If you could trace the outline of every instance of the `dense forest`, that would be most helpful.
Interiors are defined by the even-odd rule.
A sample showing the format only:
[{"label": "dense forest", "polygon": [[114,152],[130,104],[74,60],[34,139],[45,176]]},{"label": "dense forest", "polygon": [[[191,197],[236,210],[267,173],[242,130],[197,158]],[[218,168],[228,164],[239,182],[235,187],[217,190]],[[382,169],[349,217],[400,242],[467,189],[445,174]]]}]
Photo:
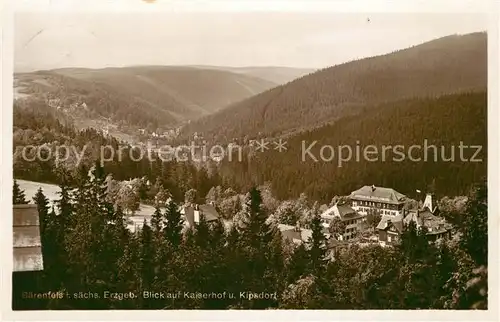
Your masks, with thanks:
[{"label": "dense forest", "polygon": [[187,139],[195,132],[202,133],[210,142],[225,142],[244,137],[255,138],[261,135],[273,136],[310,128],[339,119],[344,116],[362,113],[367,105],[373,106],[379,103],[417,97],[434,97],[446,94],[480,90],[485,90],[487,85],[487,33],[474,33],[461,36],[449,36],[385,55],[358,60],[324,69],[235,104],[217,113],[200,119],[187,125],[180,136]]},{"label": "dense forest", "polygon": [[[89,166],[98,158],[101,146],[124,147],[121,163],[117,159],[104,163],[105,170],[117,180],[145,177],[153,183],[160,177],[163,186],[171,192],[177,200],[182,200],[186,191],[192,188],[196,189],[200,196],[205,196],[211,187],[219,185],[241,192],[248,191],[251,185],[271,184],[272,193],[280,200],[295,199],[303,192],[311,199],[327,204],[334,195],[345,195],[366,184],[391,187],[412,197],[416,189],[434,191],[439,197],[464,195],[473,183],[486,176],[487,160],[487,136],[486,132],[487,112],[487,93],[467,93],[445,96],[435,99],[412,99],[370,107],[363,114],[343,118],[335,123],[288,138],[286,152],[280,152],[272,148],[264,152],[257,152],[251,147],[245,148],[242,162],[230,161],[226,158],[220,164],[210,161],[201,166],[188,162],[162,161],[155,157],[151,163],[147,158],[137,161],[130,160],[130,146],[98,131],[91,129],[76,131],[71,125],[61,122],[55,113],[49,109],[14,108],[14,176],[23,179],[53,183],[58,183],[54,174],[62,168],[76,172],[76,156],[72,154],[68,160],[57,162],[52,158],[46,161],[26,161],[22,156],[21,147],[30,145],[45,146],[53,152],[59,144],[74,145],[80,151],[87,145],[81,164]],[[302,151],[315,141],[319,142],[309,150],[316,158],[320,158],[320,147],[324,145],[338,146],[349,145],[354,153],[352,159],[339,165],[340,156],[336,154],[330,162],[320,160],[316,162],[308,156],[302,162]],[[402,146],[420,145],[423,149],[412,152],[413,159],[423,157],[424,140],[437,147],[437,155],[431,147],[427,161],[411,161],[408,156],[400,163],[393,152],[387,152],[385,161],[382,160],[382,146]],[[461,161],[459,148],[460,142],[466,145],[476,145],[484,147],[475,158],[483,162]],[[354,157],[356,146],[362,148],[374,144],[379,152],[378,161],[372,162],[362,157],[358,160]],[[475,153],[476,149],[465,149],[464,157],[469,160]],[[455,156],[455,162],[444,161],[442,155],[446,159]],[[444,153],[440,152],[443,145]]]},{"label": "dense forest", "polygon": [[[449,95],[434,99],[411,99],[369,107],[361,115],[345,117],[332,124],[287,138],[286,151],[279,152],[271,143],[268,150],[260,152],[248,147],[248,157],[239,162],[224,160],[219,171],[222,178],[237,187],[247,189],[253,184],[271,182],[273,193],[280,199],[296,198],[302,193],[316,200],[327,202],[335,195],[346,195],[364,185],[388,186],[412,197],[417,189],[427,191],[431,190],[441,196],[453,196],[466,194],[472,184],[486,176],[487,162],[487,95],[483,92]],[[404,159],[391,150],[386,153],[384,162],[382,147],[403,145]],[[337,147],[350,146],[353,155],[350,159],[342,162]],[[464,149],[464,162],[460,157],[460,141],[466,146],[483,146],[474,159],[482,162],[471,162],[477,149]],[[363,154],[363,148],[374,144],[378,152],[366,159]],[[326,158],[320,159],[322,146],[333,146],[334,155],[327,149],[323,154]],[[429,148],[425,162],[425,139],[428,146],[434,145],[437,149]],[[411,151],[411,157],[408,150],[413,144],[422,147]],[[348,157],[349,153],[343,150],[343,158]],[[314,141],[318,142],[312,148],[307,149]],[[356,156],[356,146],[361,152]],[[303,152],[309,150],[313,157]],[[454,161],[447,160],[454,156]]]},{"label": "dense forest", "polygon": [[[227,309],[472,309],[487,309],[487,194],[485,182],[471,189],[464,213],[458,215],[456,238],[440,243],[429,243],[424,230],[410,224],[402,237],[400,244],[393,247],[346,245],[336,247],[323,236],[319,213],[315,214],[311,223],[312,236],[298,247],[284,240],[274,224],[267,222],[268,214],[262,206],[262,194],[253,187],[245,197],[242,222],[226,230],[221,221],[209,225],[204,218],[192,229],[183,228],[182,217],[175,202],[170,200],[165,210],[156,209],[151,222],[134,234],[126,229],[123,211],[107,202],[106,175],[98,162],[89,174],[85,170],[71,187],[62,177],[60,197],[55,208],[49,209],[47,199],[40,189],[34,199],[40,215],[44,271],[36,273],[13,273],[13,309]],[[49,292],[58,296],[48,299],[34,299],[24,296],[22,292]],[[156,299],[145,296],[143,292],[162,292],[170,294],[170,298]],[[25,203],[23,192],[14,186],[13,203]],[[267,298],[249,299],[247,291],[261,297],[268,293]],[[218,299],[202,294],[222,294]]]}]

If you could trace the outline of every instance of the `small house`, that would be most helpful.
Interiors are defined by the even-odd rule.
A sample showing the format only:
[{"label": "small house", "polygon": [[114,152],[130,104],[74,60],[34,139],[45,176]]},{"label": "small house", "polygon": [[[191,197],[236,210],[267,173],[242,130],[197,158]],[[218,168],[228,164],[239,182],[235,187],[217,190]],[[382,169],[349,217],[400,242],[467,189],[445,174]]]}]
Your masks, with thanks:
[{"label": "small house", "polygon": [[299,245],[303,243],[303,242],[307,242],[312,235],[312,231],[308,229],[302,228],[299,226],[294,226],[282,224],[279,224],[278,227],[284,239],[294,243],[294,244]]},{"label": "small house", "polygon": [[202,205],[191,205],[183,207],[180,211],[184,218],[185,225],[190,228],[194,228],[200,221],[201,216],[203,215],[207,223],[212,223],[217,221],[220,219],[220,215],[214,205],[210,204],[206,204]]},{"label": "small house", "polygon": [[346,204],[336,204],[329,208],[320,215],[322,220],[323,226],[327,232],[334,218],[338,218],[346,225],[344,234],[339,238],[343,240],[348,240],[354,238],[355,235],[363,229],[363,224],[366,220],[366,215],[358,212]]}]

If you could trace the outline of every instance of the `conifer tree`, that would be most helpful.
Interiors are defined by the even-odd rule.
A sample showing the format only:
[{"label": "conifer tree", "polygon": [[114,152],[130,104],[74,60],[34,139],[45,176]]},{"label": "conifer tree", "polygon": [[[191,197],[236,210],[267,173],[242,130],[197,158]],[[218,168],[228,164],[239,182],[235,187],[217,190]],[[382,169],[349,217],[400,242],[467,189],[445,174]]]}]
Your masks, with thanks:
[{"label": "conifer tree", "polygon": [[[272,270],[272,264],[268,261],[272,257],[271,253],[272,251],[269,246],[274,237],[274,232],[267,220],[267,216],[262,206],[262,198],[259,190],[256,187],[252,188],[247,196],[244,209],[245,220],[241,229],[243,250],[249,267],[242,271],[243,275],[243,280],[245,287],[257,291],[268,291],[274,286],[269,284],[269,279],[263,279],[262,277],[270,274],[270,270]],[[249,307],[254,308],[260,308],[268,302],[264,301],[257,301],[248,303]]]},{"label": "conifer tree", "polygon": [[130,233],[125,224],[124,215],[122,209],[118,206],[116,210],[113,213],[112,217],[104,224],[104,228],[102,234],[102,244],[99,250],[100,255],[104,258],[101,262],[103,264],[102,268],[106,273],[104,279],[109,281],[108,287],[116,287],[119,282],[116,275],[109,267],[116,267],[123,254],[125,247],[129,244]]},{"label": "conifer tree", "polygon": [[290,258],[288,262],[287,269],[287,283],[293,283],[302,277],[307,271],[309,264],[309,255],[306,248],[304,243],[302,243],[296,247]]},{"label": "conifer tree", "polygon": [[442,242],[439,246],[438,255],[438,259],[436,265],[436,284],[440,286],[438,294],[434,300],[433,308],[443,308],[447,297],[453,295],[451,291],[446,289],[446,284],[452,279],[455,272],[457,268],[457,264],[454,259],[449,246],[446,242]]},{"label": "conifer tree", "polygon": [[[42,247],[44,247],[46,251],[47,259],[45,262],[46,265],[45,270],[55,279],[60,277],[56,275],[61,272],[60,259],[62,248],[61,250],[60,244],[58,239],[59,235],[59,229],[60,229],[58,217],[55,212],[54,205],[48,213],[45,222],[45,230],[43,236],[44,241],[46,245]],[[59,286],[59,282],[55,282],[56,286]]]},{"label": "conifer tree", "polygon": [[13,188],[13,204],[27,204],[27,203],[24,191],[21,190],[17,182],[18,181],[14,179]]},{"label": "conifer tree", "polygon": [[239,247],[241,237],[239,232],[236,226],[233,224],[230,228],[230,229],[227,235],[227,248],[230,249],[235,249]]},{"label": "conifer tree", "polygon": [[254,187],[249,193],[245,202],[245,218],[244,227],[242,227],[242,234],[246,244],[258,252],[267,247],[273,236],[270,224],[266,223],[267,219],[267,215],[262,207],[262,198],[259,190]]},{"label": "conifer tree", "polygon": [[60,190],[58,194],[60,198],[54,202],[58,211],[58,215],[53,214],[52,216],[54,224],[51,226],[57,247],[56,254],[57,260],[56,267],[57,273],[63,284],[70,278],[67,273],[68,269],[68,264],[67,251],[64,245],[65,239],[65,235],[69,230],[73,222],[73,204],[70,189],[66,184],[66,180],[63,180],[60,185]]},{"label": "conifer tree", "polygon": [[269,279],[266,283],[270,284],[274,283],[277,292],[280,293],[286,285],[286,280],[282,277],[287,275],[285,275],[285,258],[283,244],[283,238],[281,233],[278,228],[273,228],[272,232],[273,238],[269,245],[269,251],[267,255],[267,259],[269,266],[267,273],[264,277]]},{"label": "conifer tree", "polygon": [[469,194],[469,198],[466,205],[466,211],[463,222],[460,228],[462,235],[460,245],[465,251],[469,253],[473,260],[479,265],[487,265],[488,257],[488,212],[487,199],[488,195],[487,190],[487,184],[484,182],[473,188]]},{"label": "conifer tree", "polygon": [[42,188],[39,188],[33,199],[37,207],[39,217],[40,229],[40,236],[42,248],[42,252],[44,267],[44,271],[47,277],[45,285],[53,287],[57,287],[59,285],[54,285],[54,269],[57,268],[57,245],[53,227],[57,227],[57,223],[54,222],[55,218],[55,215],[53,211],[49,211],[49,201],[43,193]]},{"label": "conifer tree", "polygon": [[115,218],[113,206],[107,200],[107,190],[103,169],[97,161],[84,181],[85,168],[82,166],[78,173],[81,178],[75,193],[75,205],[74,214],[75,222],[66,236],[65,243],[69,251],[68,255],[73,265],[74,276],[79,276],[80,287],[91,287],[97,283],[101,283],[102,279],[109,275],[109,261],[103,261],[104,256],[103,251],[108,247],[115,247],[110,245],[106,246],[105,240],[109,241],[111,238],[110,228],[106,227],[108,223],[114,223]]},{"label": "conifer tree", "polygon": [[139,270],[141,281],[141,289],[149,289],[154,281],[154,259],[155,253],[153,243],[153,233],[145,218],[144,221],[143,226],[140,232],[140,249]]},{"label": "conifer tree", "polygon": [[174,247],[178,247],[182,240],[183,219],[176,203],[171,199],[166,208],[164,215],[164,222],[163,220],[164,229],[163,230],[165,239]]},{"label": "conifer tree", "polygon": [[414,221],[410,221],[409,223],[404,226],[404,230],[401,236],[401,243],[397,246],[400,250],[402,257],[410,261],[414,261],[416,257],[416,250],[417,252],[416,246],[418,243],[418,230]]},{"label": "conifer tree", "polygon": [[49,201],[45,196],[41,187],[37,190],[37,192],[33,198],[34,201],[37,206],[37,211],[38,209],[40,228],[42,237],[44,233],[47,225],[48,216],[49,212]]},{"label": "conifer tree", "polygon": [[199,219],[199,223],[195,225],[194,235],[195,245],[203,249],[206,249],[209,244],[210,234],[210,229],[206,220],[205,214],[201,214]]},{"label": "conifer tree", "polygon": [[59,199],[54,202],[57,206],[59,215],[59,222],[62,231],[66,230],[69,226],[73,224],[73,208],[74,208],[72,200],[72,189],[70,188],[66,179],[62,179],[59,186],[60,190],[58,193]]},{"label": "conifer tree", "polygon": [[[139,249],[137,240],[134,236],[130,238],[129,243],[125,247],[122,255],[117,264],[117,268],[115,273],[117,276],[118,283],[117,288],[123,291],[133,291],[141,290],[140,283],[141,280],[139,276]],[[129,300],[127,301],[122,301],[124,304],[123,308],[128,308],[132,309],[143,308],[142,298],[140,295],[137,300],[133,302]]]},{"label": "conifer tree", "polygon": [[327,242],[326,237],[323,232],[323,227],[321,223],[321,218],[319,214],[320,213],[316,213],[313,218],[311,222],[311,226],[312,234],[307,242],[309,247],[308,252],[310,260],[310,267],[312,273],[319,274],[323,271],[326,261],[326,244]]},{"label": "conifer tree", "polygon": [[213,249],[221,249],[225,244],[225,229],[224,224],[222,220],[217,220],[210,231],[210,234],[209,243]]},{"label": "conifer tree", "polygon": [[153,214],[151,219],[151,223],[152,229],[155,234],[158,234],[160,231],[161,233],[162,225],[163,215],[159,206],[156,206]]}]

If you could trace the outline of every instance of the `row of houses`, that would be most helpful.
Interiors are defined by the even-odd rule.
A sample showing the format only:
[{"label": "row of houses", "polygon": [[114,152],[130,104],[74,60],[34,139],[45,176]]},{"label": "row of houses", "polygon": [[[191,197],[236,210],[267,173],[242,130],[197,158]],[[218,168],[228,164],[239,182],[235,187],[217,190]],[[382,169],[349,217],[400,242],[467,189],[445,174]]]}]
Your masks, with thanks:
[{"label": "row of houses", "polygon": [[[368,229],[367,218],[369,214],[379,214],[381,218],[375,229],[376,238],[382,246],[398,243],[405,228],[413,221],[418,229],[425,227],[428,238],[432,241],[451,237],[452,227],[444,218],[438,216],[438,209],[434,203],[433,195],[428,193],[425,198],[422,207],[412,210],[408,210],[404,207],[409,201],[407,197],[391,188],[371,186],[364,186],[349,195],[349,203],[338,203],[320,213],[326,237],[337,242],[347,242],[357,237],[360,232]],[[286,238],[291,239],[297,244],[308,240],[302,237],[311,235],[310,230],[298,227],[279,225],[280,229]],[[345,231],[337,236],[330,236],[330,226],[337,217],[345,226]]]},{"label": "row of houses", "polygon": [[170,129],[162,133],[154,131],[151,132],[146,129],[142,128],[141,128],[137,131],[142,135],[147,135],[156,138],[172,138],[176,136],[180,133],[180,129],[178,128],[174,129]]},{"label": "row of houses", "polygon": [[[375,229],[376,240],[382,245],[390,245],[398,242],[406,226],[412,221],[416,223],[417,228],[425,227],[430,240],[435,240],[451,236],[452,226],[441,217],[437,216],[438,210],[434,203],[432,194],[427,194],[422,207],[414,210],[405,210],[405,204],[409,201],[406,196],[390,188],[371,186],[365,186],[349,194],[349,202],[335,204],[321,213],[321,217],[324,233],[327,238],[337,242],[348,242],[354,239],[362,232],[368,228],[367,217],[371,214],[380,214],[381,218]],[[202,205],[184,205],[179,209],[184,221],[185,228],[195,228],[203,214],[208,223],[218,221],[221,217],[216,208],[213,204],[204,204]],[[303,227],[281,224],[277,226],[285,238],[295,243],[307,241],[312,232]],[[344,233],[331,237],[330,226],[337,217],[345,226]],[[144,220],[136,222],[132,230],[139,230]]]},{"label": "row of houses", "polygon": [[[365,186],[349,194],[350,203],[336,204],[324,211],[321,216],[325,236],[334,244],[349,242],[367,227],[367,216],[371,213],[379,213],[381,218],[376,228],[377,241],[382,245],[390,245],[398,242],[406,226],[413,221],[417,228],[425,227],[430,241],[451,237],[452,227],[445,219],[437,215],[438,210],[434,203],[432,194],[427,194],[422,207],[414,210],[405,210],[404,204],[408,201],[407,197],[391,188]],[[30,271],[43,269],[43,260],[41,256],[41,248],[38,215],[36,205],[31,204],[27,205],[14,205],[13,209],[14,217],[13,235],[14,239],[14,271]],[[221,217],[213,203],[203,205],[185,205],[180,208],[180,212],[183,217],[186,228],[195,228],[203,215],[208,224],[218,221]],[[280,224],[278,227],[284,238],[298,244],[307,241],[312,234],[311,230],[296,226]],[[340,219],[345,225],[345,231],[337,236],[331,236],[329,227],[336,218]],[[139,229],[142,222],[134,224],[133,231]]]},{"label": "row of houses", "polygon": [[[195,228],[203,215],[207,223],[212,223],[216,221],[220,220],[221,217],[216,208],[212,203],[208,204],[199,205],[197,204],[189,204],[181,206],[178,209],[182,217],[184,226],[187,229],[191,228]],[[135,232],[141,229],[144,223],[144,218],[150,225],[151,216],[140,216],[138,217],[133,217],[129,219],[128,227],[130,231]]]}]

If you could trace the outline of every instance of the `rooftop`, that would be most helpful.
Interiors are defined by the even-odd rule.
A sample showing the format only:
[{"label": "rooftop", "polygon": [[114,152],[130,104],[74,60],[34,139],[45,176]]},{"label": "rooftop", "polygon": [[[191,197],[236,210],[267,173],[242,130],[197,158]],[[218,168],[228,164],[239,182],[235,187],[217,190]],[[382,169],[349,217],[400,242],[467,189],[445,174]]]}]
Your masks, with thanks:
[{"label": "rooftop", "polygon": [[395,227],[396,230],[400,233],[402,233],[403,229],[403,216],[401,215],[394,216],[386,215],[382,215],[382,217],[379,223],[375,229],[382,230],[390,229],[391,226]]},{"label": "rooftop", "polygon": [[433,215],[427,207],[423,210],[417,211],[410,211],[406,216],[403,221],[406,225],[413,220],[418,226],[425,226],[428,230],[428,234],[436,234],[448,231],[453,228],[444,218]]},{"label": "rooftop", "polygon": [[358,213],[352,208],[348,205],[344,204],[340,205],[337,204],[333,206],[329,208],[321,214],[322,219],[323,218],[327,218],[329,219],[334,217],[338,217],[343,221],[360,218],[364,216]]},{"label": "rooftop", "polygon": [[197,209],[192,206],[183,207],[180,214],[183,214],[188,224],[193,228],[195,224],[203,214],[206,221],[209,222],[215,221],[219,219],[219,214],[214,206],[209,204],[199,205]]},{"label": "rooftop", "polygon": [[205,204],[203,205],[199,205],[199,210],[205,217],[207,221],[213,221],[219,219],[220,216],[218,212],[214,206],[210,204]]},{"label": "rooftop", "polygon": [[278,227],[284,238],[291,240],[294,242],[299,243],[306,242],[312,235],[312,231],[308,229],[301,228],[299,232],[297,228],[297,227],[289,225],[281,224],[279,224]]},{"label": "rooftop", "polygon": [[393,216],[383,215],[379,223],[376,228],[380,230],[384,230],[389,229],[391,225],[395,227],[397,231],[401,233],[404,225],[408,225],[411,221],[415,222],[418,227],[423,226],[428,229],[428,234],[437,234],[445,232],[453,228],[444,218],[438,217],[432,214],[428,209],[418,210],[420,211],[415,210],[409,211],[405,216],[401,215]]},{"label": "rooftop", "polygon": [[398,192],[391,188],[380,187],[372,186],[363,186],[363,187],[351,193],[350,198],[356,200],[360,200],[380,202],[392,204],[400,204],[406,200],[406,196]]}]

